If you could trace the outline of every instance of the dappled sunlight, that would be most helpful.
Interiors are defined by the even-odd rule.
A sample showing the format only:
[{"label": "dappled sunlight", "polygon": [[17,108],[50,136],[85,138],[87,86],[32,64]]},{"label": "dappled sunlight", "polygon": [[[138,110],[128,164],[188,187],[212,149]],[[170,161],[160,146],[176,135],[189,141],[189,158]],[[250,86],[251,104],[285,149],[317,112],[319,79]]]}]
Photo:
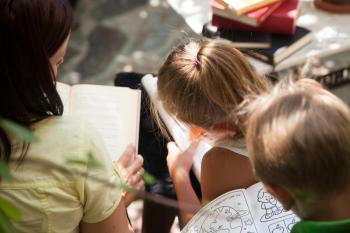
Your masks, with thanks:
[{"label": "dappled sunlight", "polygon": [[322,30],[315,34],[316,39],[320,41],[324,40],[325,39],[332,38],[338,36],[338,32],[331,27],[327,26],[322,29]]},{"label": "dappled sunlight", "polygon": [[132,65],[128,64],[123,67],[123,72],[132,72],[134,69]]},{"label": "dappled sunlight", "polygon": [[134,51],[132,55],[134,59],[140,59],[144,58],[144,52],[140,51]]},{"label": "dappled sunlight", "polygon": [[[346,39],[344,40],[350,39],[348,34],[342,33],[338,33],[334,28],[327,26],[315,34],[314,38],[322,47],[330,49],[335,49],[339,48],[343,46],[342,40],[340,39]],[[315,53],[316,52],[318,52],[319,48],[316,50],[311,49],[307,55],[311,55]]]},{"label": "dappled sunlight", "polygon": [[149,17],[147,16],[149,16],[147,11],[143,10],[139,12],[139,16],[141,19],[145,19]]},{"label": "dappled sunlight", "polygon": [[160,0],[150,0],[149,2],[150,6],[154,7],[158,7],[160,4]]},{"label": "dappled sunlight", "polygon": [[324,64],[325,67],[330,68],[335,67],[336,64],[335,63],[333,60],[328,60],[330,61],[326,61]]},{"label": "dappled sunlight", "polygon": [[181,1],[180,5],[181,9],[186,10],[183,12],[190,12],[188,13],[198,12],[202,9],[201,5],[197,4],[196,3],[195,1],[191,0],[183,0],[185,1]]},{"label": "dappled sunlight", "polygon": [[202,30],[203,24],[209,22],[211,18],[211,16],[210,1],[206,0],[168,0],[168,1],[172,8],[183,17],[188,24],[196,33],[200,34]]},{"label": "dappled sunlight", "polygon": [[304,15],[303,15],[298,18],[298,22],[305,26],[310,26],[317,23],[318,21],[318,17],[316,15],[310,14],[306,14]]}]

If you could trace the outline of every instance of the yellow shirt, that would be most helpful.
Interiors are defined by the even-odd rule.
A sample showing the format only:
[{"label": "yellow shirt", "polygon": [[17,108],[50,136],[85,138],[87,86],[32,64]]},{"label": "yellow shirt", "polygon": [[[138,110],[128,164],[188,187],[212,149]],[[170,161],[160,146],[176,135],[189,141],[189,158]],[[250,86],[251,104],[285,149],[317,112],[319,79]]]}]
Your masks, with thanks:
[{"label": "yellow shirt", "polygon": [[[88,177],[82,176],[83,172],[94,178],[101,179],[114,186],[118,186],[120,180],[115,174],[113,168],[102,141],[93,131],[78,119],[67,117],[51,117],[37,123],[33,127],[33,131],[41,140],[37,143],[31,144],[22,164],[11,163],[11,168],[14,179],[9,182],[1,181],[0,186],[0,196],[12,202],[20,209],[22,216],[20,221],[14,223],[18,233],[24,232],[29,233],[40,233],[63,232],[68,233],[79,232],[79,223],[83,221],[89,223],[101,222],[113,213],[120,201],[121,193],[119,188],[113,188],[104,182],[100,182]],[[87,165],[67,162],[68,159],[87,161],[89,152],[103,168],[98,168]],[[18,158],[19,153],[14,153],[13,158]]]}]

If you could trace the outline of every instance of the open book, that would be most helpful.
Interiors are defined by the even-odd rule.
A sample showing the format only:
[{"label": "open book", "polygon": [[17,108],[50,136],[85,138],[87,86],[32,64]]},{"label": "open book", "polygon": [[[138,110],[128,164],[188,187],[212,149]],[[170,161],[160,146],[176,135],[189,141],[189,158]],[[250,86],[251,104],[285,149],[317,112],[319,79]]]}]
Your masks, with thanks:
[{"label": "open book", "polygon": [[141,95],[140,91],[122,87],[118,87],[94,85],[86,85],[86,84],[70,86],[62,83],[57,83],[57,89],[64,105],[64,115],[74,115],[79,116],[89,122],[101,136],[107,149],[107,151],[112,160],[117,160],[125,150],[128,144],[132,143],[138,146],[139,125],[140,113]]},{"label": "open book", "polygon": [[[142,78],[142,83],[152,102],[156,107],[158,112],[168,131],[171,135],[176,143],[182,150],[186,150],[190,146],[191,142],[191,132],[188,126],[174,117],[169,114],[164,108],[161,102],[158,98],[157,93],[157,78],[151,75],[147,75]],[[204,154],[212,148],[209,141],[202,140],[197,148],[194,158],[193,166],[193,170],[198,179],[200,176],[201,162]]]},{"label": "open book", "polygon": [[222,195],[209,203],[198,212],[185,227],[181,232],[184,233],[205,233],[210,232],[217,233],[221,232],[230,233],[289,233],[294,224],[301,220],[291,211],[285,211],[280,203],[269,193],[264,190],[261,183],[254,184],[247,189],[239,189],[228,192]]}]

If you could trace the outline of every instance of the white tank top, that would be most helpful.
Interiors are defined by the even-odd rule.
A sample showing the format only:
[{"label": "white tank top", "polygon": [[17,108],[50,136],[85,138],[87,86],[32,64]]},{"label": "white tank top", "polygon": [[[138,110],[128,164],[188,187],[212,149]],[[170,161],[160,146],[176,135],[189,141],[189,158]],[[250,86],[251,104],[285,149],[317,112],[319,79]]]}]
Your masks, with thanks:
[{"label": "white tank top", "polygon": [[213,144],[213,147],[217,147],[226,149],[240,155],[248,157],[248,153],[246,147],[245,140],[244,138],[240,139],[234,139],[226,137],[216,140]]}]

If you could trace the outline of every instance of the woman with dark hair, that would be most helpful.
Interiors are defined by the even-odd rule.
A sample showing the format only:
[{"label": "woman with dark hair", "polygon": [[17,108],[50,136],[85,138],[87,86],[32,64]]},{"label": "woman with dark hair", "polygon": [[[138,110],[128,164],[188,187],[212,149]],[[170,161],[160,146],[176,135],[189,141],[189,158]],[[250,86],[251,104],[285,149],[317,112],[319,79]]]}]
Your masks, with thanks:
[{"label": "woman with dark hair", "polygon": [[[11,182],[2,181],[0,185],[0,196],[17,205],[22,214],[21,220],[14,223],[17,232],[133,232],[128,222],[124,204],[120,189],[110,187],[118,186],[120,180],[116,175],[108,158],[104,147],[100,140],[92,130],[78,119],[61,116],[63,112],[63,105],[56,88],[56,76],[58,67],[63,61],[69,38],[73,19],[71,7],[66,0],[0,0],[0,118],[7,119],[26,127],[39,137],[40,142],[30,144],[21,142],[5,130],[0,129],[0,158],[8,162],[13,174],[13,178]],[[85,160],[90,152],[99,163],[103,165],[105,169],[95,170],[87,165],[66,164],[67,159]],[[131,147],[123,154],[127,156],[135,152]],[[79,174],[88,174],[93,180]],[[97,178],[107,182],[96,182]],[[64,169],[54,169],[58,167],[64,167]]]}]

